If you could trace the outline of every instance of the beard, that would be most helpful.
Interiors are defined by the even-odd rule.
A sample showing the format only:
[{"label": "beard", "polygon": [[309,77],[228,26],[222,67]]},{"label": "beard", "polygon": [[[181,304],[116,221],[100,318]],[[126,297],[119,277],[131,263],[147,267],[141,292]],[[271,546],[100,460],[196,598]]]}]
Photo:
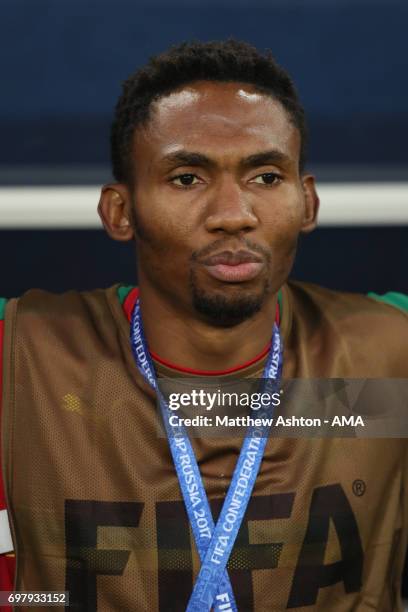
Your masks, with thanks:
[{"label": "beard", "polygon": [[195,274],[191,270],[190,279],[190,286],[193,306],[196,311],[215,327],[233,327],[252,317],[260,311],[266,297],[270,292],[269,282],[266,280],[262,288],[256,292],[252,292],[241,290],[238,294],[235,289],[232,294],[228,295],[220,292],[208,291],[200,287]]}]

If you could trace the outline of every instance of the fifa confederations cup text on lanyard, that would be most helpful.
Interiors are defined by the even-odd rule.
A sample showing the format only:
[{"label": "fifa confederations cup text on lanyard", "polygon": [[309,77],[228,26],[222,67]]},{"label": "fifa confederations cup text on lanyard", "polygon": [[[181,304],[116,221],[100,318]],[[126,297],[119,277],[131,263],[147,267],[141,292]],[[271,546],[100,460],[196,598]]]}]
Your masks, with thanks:
[{"label": "fifa confederations cup text on lanyard", "polygon": [[[253,489],[262,460],[269,433],[270,426],[250,427],[247,432],[216,527],[213,518],[192,446],[183,426],[171,426],[169,419],[171,414],[168,406],[158,387],[153,363],[149,353],[143,331],[140,308],[140,303],[138,298],[133,309],[131,323],[131,345],[136,364],[141,373],[157,394],[169,444],[185,505],[202,565],[187,607],[187,612],[203,612],[214,607],[214,611],[225,612],[238,610],[226,567]],[[263,391],[273,392],[279,385],[283,363],[283,349],[278,326],[274,323],[271,347],[263,375]],[[259,418],[270,417],[273,411],[273,405],[262,407],[258,413]]]}]

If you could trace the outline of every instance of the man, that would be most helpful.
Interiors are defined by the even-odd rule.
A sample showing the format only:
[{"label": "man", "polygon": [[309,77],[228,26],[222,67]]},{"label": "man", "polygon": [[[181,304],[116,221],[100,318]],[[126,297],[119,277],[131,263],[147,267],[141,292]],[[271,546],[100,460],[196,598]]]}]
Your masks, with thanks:
[{"label": "man", "polygon": [[[70,292],[60,297],[33,290],[4,307],[3,474],[17,560],[16,590],[69,591],[71,607],[76,610],[185,610],[215,527],[208,526],[209,539],[199,552],[189,529],[191,508],[186,512],[168,442],[157,435],[155,378],[217,377],[227,384],[234,378],[263,377],[269,354],[274,358],[277,338],[283,339],[283,378],[407,378],[408,324],[402,295],[398,307],[364,296],[335,292],[303,283],[287,283],[300,234],[315,228],[319,204],[313,177],[304,171],[305,127],[303,112],[290,78],[270,58],[244,43],[232,42],[184,44],[156,58],[125,82],[111,133],[114,182],[103,187],[98,210],[106,230],[114,240],[136,240],[138,290],[119,286],[87,293]],[[407,539],[406,446],[404,439],[268,439],[256,482],[222,582],[207,587],[214,592],[205,604],[187,609],[246,610],[401,610],[400,584]],[[221,511],[243,439],[202,438],[191,441],[215,521]],[[149,370],[148,353],[139,333],[142,323],[154,370]]]}]

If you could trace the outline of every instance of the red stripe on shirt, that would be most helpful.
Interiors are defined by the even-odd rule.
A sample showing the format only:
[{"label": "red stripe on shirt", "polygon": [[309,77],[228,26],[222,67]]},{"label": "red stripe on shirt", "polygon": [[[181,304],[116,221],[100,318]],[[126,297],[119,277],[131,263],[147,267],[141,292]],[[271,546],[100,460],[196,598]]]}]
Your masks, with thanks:
[{"label": "red stripe on shirt", "polygon": [[[2,319],[0,322],[0,419],[1,421],[2,395],[2,388],[3,366],[3,344],[4,326],[4,322]],[[0,510],[5,509],[6,507],[6,502],[4,492],[4,486],[3,479],[2,470],[0,470]],[[1,437],[0,440],[0,457],[2,456],[1,451]]]},{"label": "red stripe on shirt", "polygon": [[[0,590],[9,591],[13,590],[15,571],[15,555],[4,554],[0,554]],[[0,322],[0,418],[1,416],[2,398],[3,358],[3,346],[4,322],[2,319]],[[6,503],[4,491],[4,485],[2,471],[0,468],[0,510],[6,509]],[[1,612],[8,612],[13,609],[9,606],[0,606]],[[1,456],[1,445],[0,448],[0,458]]]},{"label": "red stripe on shirt", "polygon": [[[162,358],[152,351],[150,349],[150,353],[153,359],[163,365],[181,372],[198,375],[213,376],[218,376],[236,372],[248,367],[265,357],[270,350],[271,342],[269,342],[260,353],[250,360],[228,369],[220,370],[204,370],[194,369],[179,365]],[[136,301],[139,295],[139,289],[136,287],[129,292],[123,304],[123,308],[129,322],[130,322],[133,309]],[[280,319],[279,304],[277,304],[276,309],[275,320],[279,326]]]}]

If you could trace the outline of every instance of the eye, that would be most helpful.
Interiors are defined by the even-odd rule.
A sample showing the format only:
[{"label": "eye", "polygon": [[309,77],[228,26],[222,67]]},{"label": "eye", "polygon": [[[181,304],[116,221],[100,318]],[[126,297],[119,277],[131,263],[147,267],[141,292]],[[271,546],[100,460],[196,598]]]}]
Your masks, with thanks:
[{"label": "eye", "polygon": [[200,182],[198,178],[195,174],[187,173],[186,174],[182,174],[171,178],[170,182],[178,186],[188,187],[198,183]]},{"label": "eye", "polygon": [[258,184],[267,185],[272,185],[276,184],[280,182],[282,177],[276,173],[270,172],[266,172],[268,173],[263,173],[255,177],[250,181]]}]

